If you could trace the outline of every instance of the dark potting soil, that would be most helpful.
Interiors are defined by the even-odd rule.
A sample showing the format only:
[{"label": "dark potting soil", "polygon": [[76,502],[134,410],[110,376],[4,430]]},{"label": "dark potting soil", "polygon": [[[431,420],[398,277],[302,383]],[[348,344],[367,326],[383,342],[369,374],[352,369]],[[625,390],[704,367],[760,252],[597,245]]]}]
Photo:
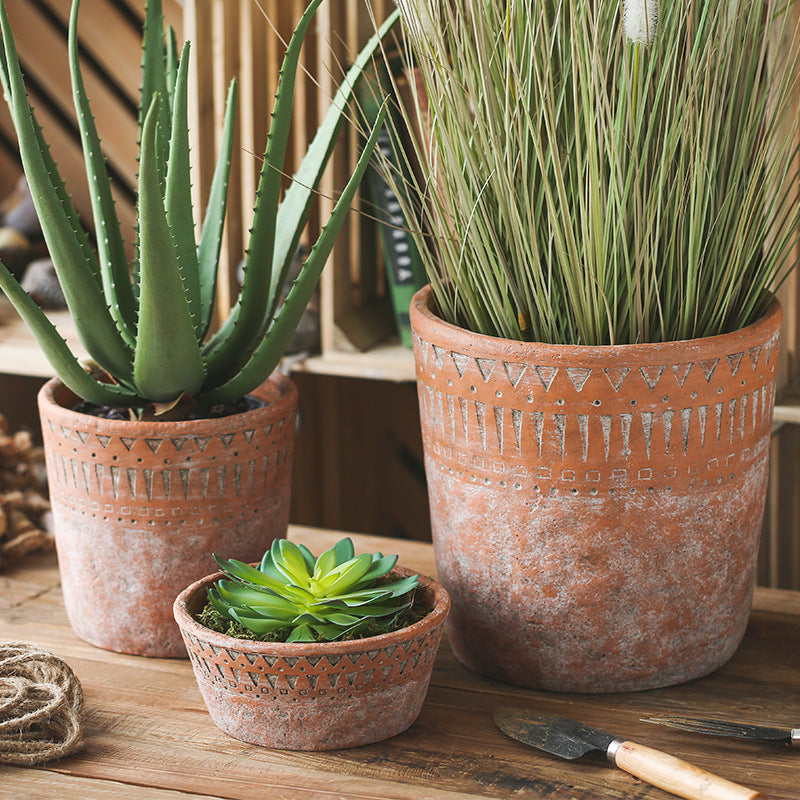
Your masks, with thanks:
[{"label": "dark potting soil", "polygon": [[[184,421],[227,417],[265,406],[263,401],[248,395],[234,402],[225,404],[218,404],[205,408],[187,403],[181,404],[179,412],[177,407],[160,418],[164,421]],[[133,417],[130,408],[122,406],[102,406],[86,401],[82,401],[71,409],[81,413],[111,420],[129,421],[141,417],[134,412]],[[151,421],[159,421],[159,416],[150,415],[146,418]]]}]

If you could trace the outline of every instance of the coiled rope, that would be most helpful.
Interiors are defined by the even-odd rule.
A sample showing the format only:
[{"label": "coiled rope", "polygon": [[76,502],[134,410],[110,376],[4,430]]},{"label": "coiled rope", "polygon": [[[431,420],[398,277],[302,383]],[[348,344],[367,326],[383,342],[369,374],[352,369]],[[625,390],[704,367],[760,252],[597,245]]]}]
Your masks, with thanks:
[{"label": "coiled rope", "polygon": [[81,721],[82,691],[80,683],[70,667],[61,659],[37,646],[20,642],[0,642],[0,763],[21,766],[31,766],[71,754],[81,747]]}]

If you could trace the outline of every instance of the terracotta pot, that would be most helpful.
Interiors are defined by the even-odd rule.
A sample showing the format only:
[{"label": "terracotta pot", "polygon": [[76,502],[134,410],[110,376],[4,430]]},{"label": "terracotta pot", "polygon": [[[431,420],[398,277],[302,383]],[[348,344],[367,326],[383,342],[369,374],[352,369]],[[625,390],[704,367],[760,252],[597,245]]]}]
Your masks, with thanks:
[{"label": "terracotta pot", "polygon": [[668,685],[705,675],[728,661],[743,636],[750,609],[768,473],[769,444],[782,313],[776,301],[762,320],[739,332],[699,340],[630,346],[582,347],[516,342],[475,334],[443,322],[432,311],[432,294],[428,287],[415,296],[411,309],[424,447],[438,574],[454,602],[447,635],[457,656],[467,667],[520,685],[578,692],[626,691]]},{"label": "terracotta pot", "polygon": [[[194,619],[206,603],[208,587],[223,574],[215,573],[188,587],[175,600],[174,613],[188,650],[199,688],[214,723],[228,735],[252,744],[281,749],[318,751],[354,747],[381,741],[406,730],[418,716],[428,689],[444,621],[451,605],[448,595],[439,584],[421,575],[419,593],[433,610],[421,620],[401,630],[359,640],[327,643],[281,643],[245,641],[209,630]],[[402,576],[413,573],[397,567],[393,573]]]},{"label": "terracotta pot", "polygon": [[171,611],[174,598],[187,582],[207,574],[213,551],[248,561],[260,558],[274,538],[285,536],[288,520],[297,392],[290,380],[277,373],[254,394],[266,402],[266,406],[224,418],[176,422],[145,422],[106,420],[71,410],[77,399],[58,379],[47,382],[38,396],[64,601],[71,624],[78,636],[99,647],[132,654],[165,657],[185,657],[185,651]]}]

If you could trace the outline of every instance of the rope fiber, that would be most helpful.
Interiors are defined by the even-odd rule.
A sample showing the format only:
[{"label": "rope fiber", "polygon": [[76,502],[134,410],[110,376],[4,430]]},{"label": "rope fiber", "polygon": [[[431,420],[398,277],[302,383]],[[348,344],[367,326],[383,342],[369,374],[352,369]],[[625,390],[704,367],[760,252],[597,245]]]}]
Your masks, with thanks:
[{"label": "rope fiber", "polygon": [[62,660],[51,653],[34,645],[18,642],[0,642],[0,763],[21,766],[33,766],[74,753],[82,746],[81,727],[82,688],[71,668]]}]

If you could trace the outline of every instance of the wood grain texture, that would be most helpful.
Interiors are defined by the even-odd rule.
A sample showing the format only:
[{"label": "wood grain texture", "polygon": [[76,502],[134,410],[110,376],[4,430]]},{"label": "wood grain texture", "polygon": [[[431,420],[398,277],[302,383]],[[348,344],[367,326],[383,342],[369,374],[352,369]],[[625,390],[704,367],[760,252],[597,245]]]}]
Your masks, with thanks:
[{"label": "wood grain texture", "polygon": [[[285,800],[344,798],[355,800],[468,800],[472,798],[538,798],[666,800],[669,795],[613,767],[598,755],[568,763],[505,738],[492,724],[491,712],[500,705],[515,705],[574,717],[624,737],[659,749],[762,793],[773,800],[798,800],[799,755],[787,747],[687,734],[641,721],[654,714],[696,712],[796,726],[800,698],[800,594],[757,590],[755,611],[745,640],[733,660],[716,674],[681,687],[631,694],[586,696],[537,692],[508,686],[464,670],[444,644],[438,658],[429,695],[418,721],[405,733],[387,742],[357,749],[319,754],[282,752],[245,745],[222,734],[212,724],[201,701],[188,661],[138,658],[101,651],[78,640],[69,628],[62,606],[54,557],[44,554],[0,576],[0,638],[36,642],[66,659],[80,677],[86,696],[86,748],[81,754],[36,770],[0,769],[0,798],[151,798],[196,797]],[[402,563],[428,574],[435,569],[430,544],[354,535],[356,548],[400,553]],[[293,528],[290,534],[319,552],[341,536],[339,532]]]}]

